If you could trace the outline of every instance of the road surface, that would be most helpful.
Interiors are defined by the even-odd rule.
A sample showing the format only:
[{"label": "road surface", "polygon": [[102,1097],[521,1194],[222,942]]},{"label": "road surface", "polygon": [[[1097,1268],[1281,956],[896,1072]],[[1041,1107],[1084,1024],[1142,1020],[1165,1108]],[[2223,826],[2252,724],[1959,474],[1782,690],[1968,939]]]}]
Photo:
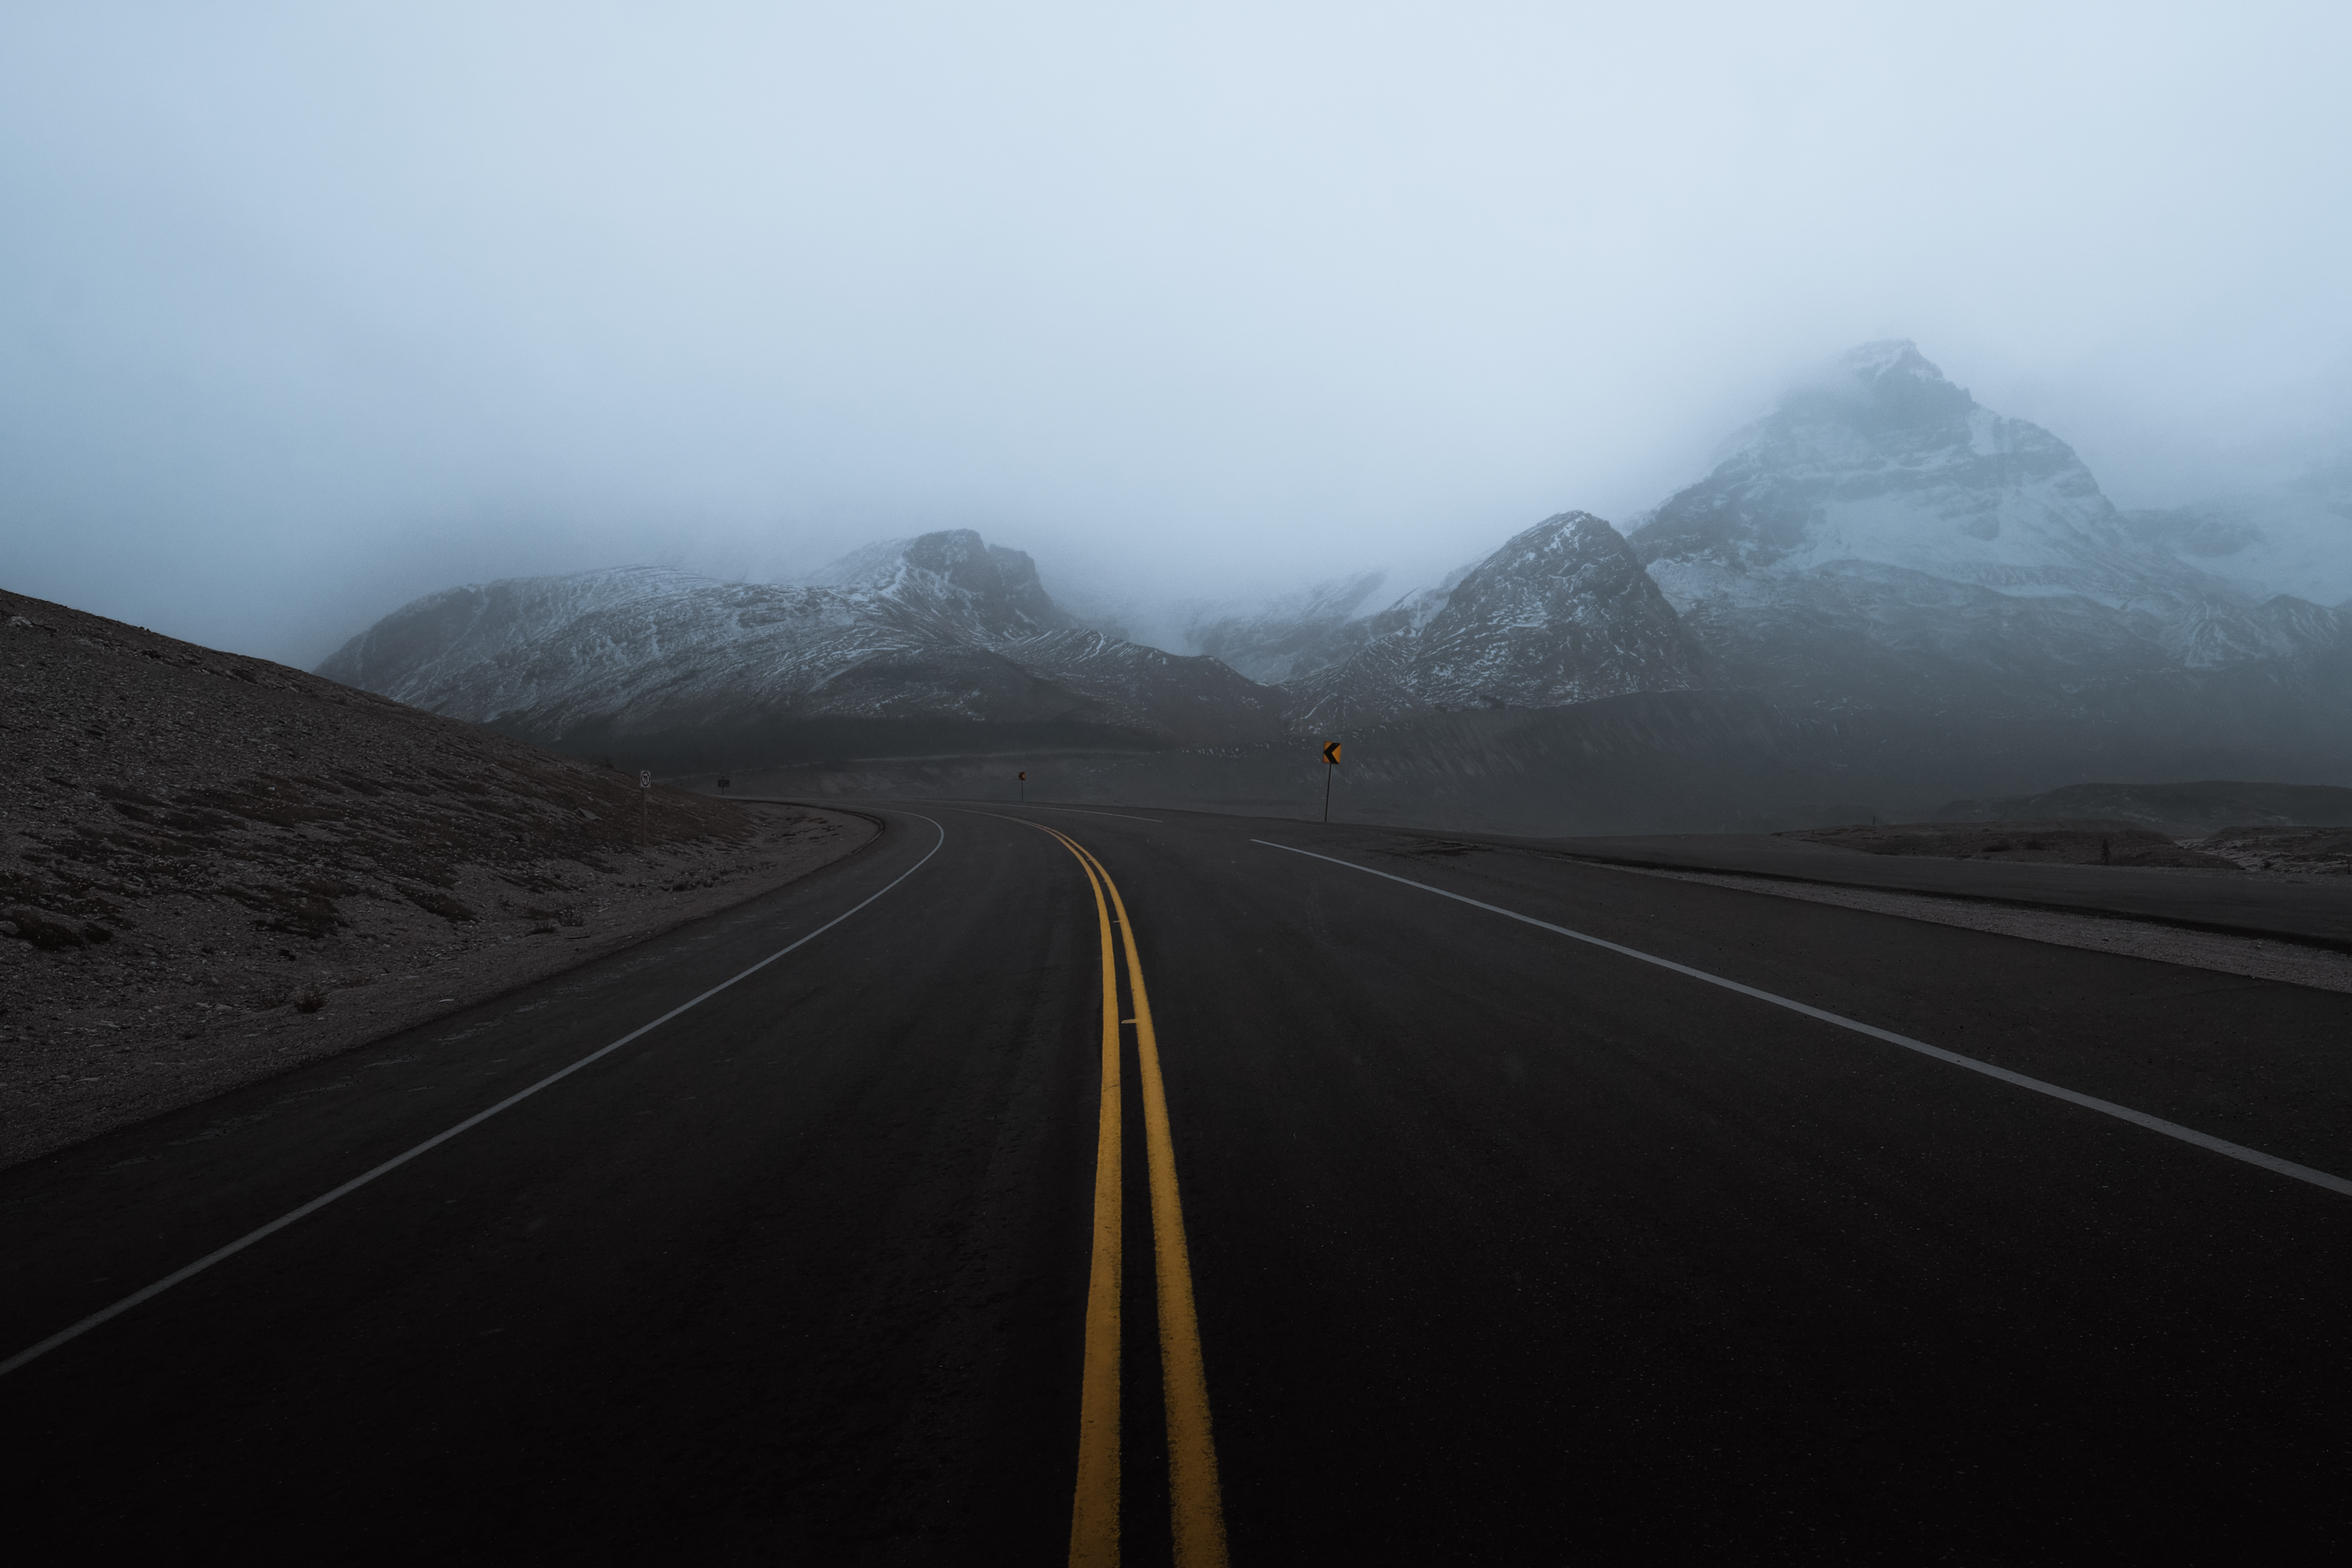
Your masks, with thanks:
[{"label": "road surface", "polygon": [[1199,1563],[1654,1562],[1707,1549],[1744,1561],[2053,1562],[2347,1547],[2347,1246],[2352,1228],[2352,997],[1388,830],[1162,812],[899,802],[866,851],[724,916],[378,1046],[0,1173],[10,1534],[17,1562],[231,1555],[247,1560],[982,1563],[1071,1560]]}]

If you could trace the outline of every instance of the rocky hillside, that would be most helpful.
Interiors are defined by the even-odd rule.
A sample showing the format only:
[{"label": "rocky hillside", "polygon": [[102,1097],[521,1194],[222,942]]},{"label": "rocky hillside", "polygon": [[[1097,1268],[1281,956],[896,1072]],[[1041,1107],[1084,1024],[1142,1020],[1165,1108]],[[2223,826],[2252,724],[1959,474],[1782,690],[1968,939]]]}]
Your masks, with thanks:
[{"label": "rocky hillside", "polygon": [[866,548],[799,585],[729,584],[667,569],[636,568],[454,588],[408,605],[362,634],[320,667],[320,673],[426,709],[576,752],[647,758],[667,767],[723,767],[782,757],[992,749],[1003,743],[1152,746],[1265,736],[1278,728],[1281,699],[1213,659],[1173,656],[1075,627],[1046,594],[1028,556],[954,530]]},{"label": "rocky hillside", "polygon": [[760,888],[863,837],[863,824],[788,810],[751,808],[657,787],[643,801],[635,779],[309,674],[198,647],[37,600],[0,592],[0,1092],[8,1101],[0,1163],[255,1078],[502,991]]}]

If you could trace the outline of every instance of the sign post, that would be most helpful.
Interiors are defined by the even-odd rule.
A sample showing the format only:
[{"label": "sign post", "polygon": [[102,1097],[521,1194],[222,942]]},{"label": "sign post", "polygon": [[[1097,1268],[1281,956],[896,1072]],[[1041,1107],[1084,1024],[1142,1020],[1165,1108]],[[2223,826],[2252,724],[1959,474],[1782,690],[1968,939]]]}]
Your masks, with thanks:
[{"label": "sign post", "polygon": [[[1331,770],[1336,770],[1341,760],[1341,742],[1335,741],[1324,743],[1322,747],[1322,760]],[[1326,793],[1322,819],[1325,824],[1328,824],[1331,784],[1335,773],[1326,772]]]},{"label": "sign post", "polygon": [[641,770],[639,777],[641,809],[641,826],[640,838],[641,849],[649,847],[649,804],[652,777],[649,770]]},{"label": "sign post", "polygon": [[1025,786],[1026,773],[1024,770],[1017,772],[1017,779],[1019,781],[1020,801],[1025,805]]}]

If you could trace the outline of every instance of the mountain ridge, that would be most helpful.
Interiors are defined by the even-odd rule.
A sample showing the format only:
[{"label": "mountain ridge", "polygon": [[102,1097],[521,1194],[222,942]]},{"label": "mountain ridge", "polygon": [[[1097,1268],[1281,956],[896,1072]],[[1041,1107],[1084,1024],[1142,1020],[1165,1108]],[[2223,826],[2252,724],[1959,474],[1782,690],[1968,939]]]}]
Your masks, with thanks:
[{"label": "mountain ridge", "polygon": [[1058,725],[1065,740],[1148,746],[1273,731],[1278,704],[1214,660],[1167,654],[1077,627],[1046,595],[1030,558],[964,531],[947,531],[858,551],[810,584],[729,584],[667,568],[633,567],[454,588],[411,602],[346,644],[318,672],[413,704],[556,745],[623,743],[629,738],[704,730],[751,736],[808,721],[918,720],[930,725],[1013,726],[1026,735]]},{"label": "mountain ridge", "polygon": [[1434,725],[1452,712],[1566,710],[1600,701],[1702,690],[1752,694],[1787,714],[1826,768],[1908,792],[2016,790],[2008,762],[2055,774],[2137,757],[2321,759],[2352,716],[2352,614],[2197,563],[2245,550],[2261,531],[2240,519],[2119,512],[2074,448],[2042,427],[1986,409],[1906,340],[1864,344],[1788,392],[1723,446],[1711,470],[1620,530],[1587,511],[1556,512],[1444,579],[1381,604],[1381,573],[1339,575],[1265,605],[1194,616],[1181,652],[1084,626],[1048,594],[1030,556],[956,529],[880,542],[790,584],[729,584],[648,566],[468,586],[415,600],[352,640],[320,673],[559,746],[655,749],[700,764],[1040,748],[1221,751]]}]

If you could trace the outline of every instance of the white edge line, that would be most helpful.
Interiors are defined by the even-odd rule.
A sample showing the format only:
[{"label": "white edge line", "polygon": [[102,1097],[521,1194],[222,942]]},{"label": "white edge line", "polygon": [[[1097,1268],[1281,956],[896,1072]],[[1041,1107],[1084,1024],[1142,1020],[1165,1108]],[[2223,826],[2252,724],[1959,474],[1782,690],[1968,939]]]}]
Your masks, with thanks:
[{"label": "white edge line", "polygon": [[1454,892],[1338,858],[1261,839],[1251,839],[1253,843],[1311,858],[1459,901],[1717,986],[2042,1094],[2105,1114],[2210,1152],[2341,1194],[2352,1197],[2352,1181],[2200,1131],[2136,1110],[2033,1078],[1731,980]]},{"label": "white edge line", "polygon": [[727,980],[623,1037],[253,1231],[0,1363],[0,1377],[12,1372],[274,1234],[556,1083],[697,1006],[829,931],[889,892],[921,868],[944,844],[944,828],[932,819],[907,813],[933,826],[940,837],[924,857],[893,881],[847,910]]}]

